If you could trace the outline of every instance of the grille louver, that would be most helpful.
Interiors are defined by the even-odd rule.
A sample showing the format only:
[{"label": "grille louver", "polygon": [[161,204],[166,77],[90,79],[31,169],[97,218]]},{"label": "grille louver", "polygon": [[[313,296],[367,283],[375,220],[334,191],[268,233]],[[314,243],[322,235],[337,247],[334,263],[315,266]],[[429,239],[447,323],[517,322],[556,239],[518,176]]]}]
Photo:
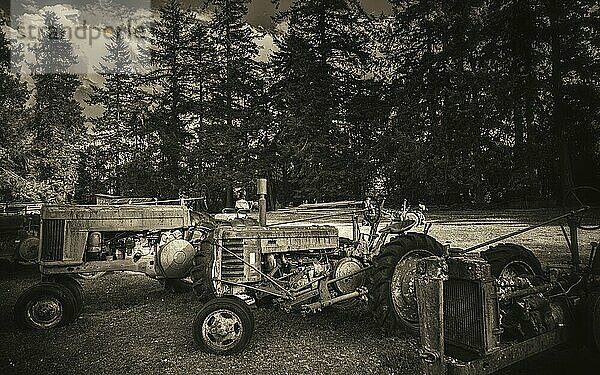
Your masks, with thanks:
[{"label": "grille louver", "polygon": [[42,249],[41,260],[46,261],[58,261],[63,260],[64,234],[65,228],[65,219],[44,219],[42,222]]},{"label": "grille louver", "polygon": [[[223,280],[235,281],[244,278],[244,263],[225,250],[223,250],[222,255],[221,271]],[[243,239],[223,239],[223,247],[235,254],[238,258],[244,259],[243,245],[244,245]]]},{"label": "grille louver", "polygon": [[484,318],[483,295],[483,291],[480,283],[470,280],[454,279],[450,279],[444,283],[444,333],[446,342],[461,348],[481,353],[485,352]]}]

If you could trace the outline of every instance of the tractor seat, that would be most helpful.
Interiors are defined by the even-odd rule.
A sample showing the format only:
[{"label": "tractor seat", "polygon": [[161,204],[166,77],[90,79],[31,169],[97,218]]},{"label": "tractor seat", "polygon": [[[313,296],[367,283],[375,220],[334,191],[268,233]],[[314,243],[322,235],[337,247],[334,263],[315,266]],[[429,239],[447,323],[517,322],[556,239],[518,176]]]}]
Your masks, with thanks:
[{"label": "tractor seat", "polygon": [[414,220],[401,220],[403,221],[393,223],[387,226],[381,230],[381,233],[397,234],[401,234],[407,231],[413,227],[416,223],[416,221]]}]

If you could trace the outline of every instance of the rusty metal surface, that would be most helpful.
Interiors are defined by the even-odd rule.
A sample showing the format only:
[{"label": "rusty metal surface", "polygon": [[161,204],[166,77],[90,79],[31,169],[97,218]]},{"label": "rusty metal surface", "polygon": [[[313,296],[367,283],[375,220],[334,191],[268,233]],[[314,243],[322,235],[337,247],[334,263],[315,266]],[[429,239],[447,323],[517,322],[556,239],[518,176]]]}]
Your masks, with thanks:
[{"label": "rusty metal surface", "polygon": [[42,206],[42,220],[55,219],[67,220],[71,229],[81,231],[126,231],[181,228],[190,226],[190,217],[188,209],[184,206],[173,205],[157,206],[129,205],[83,205],[79,206]]},{"label": "rusty metal surface", "polygon": [[447,277],[447,270],[444,258],[438,257],[429,257],[421,259],[417,264],[416,293],[418,304],[421,344],[421,348],[420,355],[423,361],[424,374],[435,375],[440,375],[445,374],[445,368],[443,306],[443,284]]},{"label": "rusty metal surface", "polygon": [[40,253],[40,261],[45,262],[58,261],[77,262],[83,265],[83,259],[89,232],[121,232],[188,228],[191,224],[189,210],[184,206],[149,206],[127,205],[79,205],[77,206],[43,206],[41,211],[42,223]]},{"label": "rusty metal surface", "polygon": [[490,374],[508,366],[532,356],[538,353],[549,349],[567,341],[569,337],[567,328],[562,327],[557,329],[522,342],[508,345],[498,349],[483,357],[469,362],[461,362],[453,359],[446,362],[448,375],[479,375]]},{"label": "rusty metal surface", "polygon": [[459,278],[464,279],[480,281],[492,281],[494,278],[491,273],[491,269],[489,264],[481,258],[469,257],[451,257],[447,259],[448,270],[448,274],[455,278]]}]

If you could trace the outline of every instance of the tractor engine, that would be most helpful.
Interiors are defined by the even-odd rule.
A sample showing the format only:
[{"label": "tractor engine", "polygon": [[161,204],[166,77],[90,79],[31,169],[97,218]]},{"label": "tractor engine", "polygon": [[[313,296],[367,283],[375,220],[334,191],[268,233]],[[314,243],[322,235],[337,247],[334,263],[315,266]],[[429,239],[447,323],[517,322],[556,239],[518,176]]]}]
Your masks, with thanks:
[{"label": "tractor engine", "polygon": [[[220,227],[213,233],[209,253],[204,257],[210,278],[214,283],[214,292],[217,296],[250,294],[258,299],[268,296],[281,297],[279,301],[285,310],[300,309],[323,298],[323,291],[328,294],[327,298],[339,296],[353,292],[364,284],[364,274],[352,275],[365,267],[359,257],[352,257],[353,247],[341,246],[337,228],[329,226],[319,226],[268,228],[253,226],[246,227]],[[338,278],[324,287],[318,283]],[[285,299],[291,292],[296,296],[292,299]]]},{"label": "tractor engine", "polygon": [[447,278],[443,283],[442,293],[444,338],[446,350],[452,357],[467,361],[479,356],[486,355],[509,343],[521,342],[547,334],[549,340],[563,340],[562,328],[569,323],[571,301],[567,298],[561,283],[549,283],[538,276],[507,274],[497,278],[492,275],[489,264],[481,258],[471,257],[451,257],[446,261],[447,269]]},{"label": "tractor engine", "polygon": [[550,331],[566,323],[565,313],[567,308],[563,293],[558,293],[555,297],[548,293],[554,289],[553,285],[547,284],[540,277],[532,275],[506,275],[497,280],[500,325],[502,332],[500,337],[502,342],[521,341]]},{"label": "tractor engine", "polygon": [[333,265],[329,260],[325,253],[319,252],[315,254],[292,253],[272,254],[267,255],[267,266],[264,270],[268,273],[272,273],[279,278],[286,279],[291,289],[297,289],[309,284],[312,280],[330,273]]},{"label": "tractor engine", "polygon": [[199,229],[192,223],[190,211],[184,206],[119,205],[115,206],[103,205],[91,205],[87,206],[43,206],[42,213],[41,248],[40,259],[45,274],[83,272],[121,271],[125,270],[145,273],[151,277],[174,279],[184,278],[189,275],[195,253],[195,244],[200,243],[207,233],[206,228]]}]

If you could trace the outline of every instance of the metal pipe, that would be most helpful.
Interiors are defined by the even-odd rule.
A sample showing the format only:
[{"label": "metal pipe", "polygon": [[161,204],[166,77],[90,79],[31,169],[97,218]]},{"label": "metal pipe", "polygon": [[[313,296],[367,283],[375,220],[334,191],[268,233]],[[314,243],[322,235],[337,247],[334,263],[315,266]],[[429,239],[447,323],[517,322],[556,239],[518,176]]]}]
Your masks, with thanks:
[{"label": "metal pipe", "polygon": [[329,284],[342,280],[353,277],[370,269],[374,267],[373,266],[370,266],[362,268],[361,269],[347,275],[344,275],[334,279],[328,281],[327,284]]},{"label": "metal pipe", "polygon": [[472,246],[464,250],[462,253],[466,253],[506,239],[526,232],[557,221],[562,219],[576,214],[587,210],[590,208],[586,206],[546,221],[542,223],[538,224],[519,230],[510,233],[493,239],[482,243],[477,245]]},{"label": "metal pipe", "polygon": [[[368,266],[352,273],[347,275],[341,276],[337,278],[327,281],[328,285],[335,282],[345,279],[350,278],[366,271],[372,268],[374,266]],[[322,280],[327,277],[329,276],[327,275],[323,275],[311,280],[306,284],[298,288],[291,290],[292,293],[296,293],[308,288],[312,285]]]},{"label": "metal pipe", "polygon": [[343,213],[330,214],[307,218],[288,221],[284,222],[280,222],[268,225],[266,226],[269,227],[277,226],[281,225],[308,221],[321,219],[325,218],[341,216],[357,214],[358,213],[362,213],[366,211],[365,209],[361,210],[360,210]]},{"label": "metal pipe", "polygon": [[569,231],[570,235],[570,245],[569,247],[571,254],[573,270],[579,270],[581,265],[578,243],[578,236],[577,229],[579,222],[577,218],[573,216],[568,218]]},{"label": "metal pipe", "polygon": [[528,295],[547,292],[553,289],[555,285],[542,285],[540,286],[527,288],[525,289],[521,289],[514,291],[508,292],[500,295],[500,299],[503,300],[523,297]]},{"label": "metal pipe", "polygon": [[306,310],[310,310],[314,311],[322,309],[324,307],[330,306],[336,303],[350,299],[357,298],[367,293],[363,291],[357,291],[346,294],[321,302],[316,302],[302,306],[302,308]]},{"label": "metal pipe", "polygon": [[244,287],[258,291],[276,296],[282,298],[288,298],[286,295],[278,293],[268,290],[260,288],[245,284],[231,281],[224,280],[220,280],[220,282],[231,285]]},{"label": "metal pipe", "polygon": [[258,204],[259,208],[259,223],[261,227],[266,227],[266,218],[267,204],[266,200],[267,190],[267,179],[257,179],[257,193],[259,196]]}]

